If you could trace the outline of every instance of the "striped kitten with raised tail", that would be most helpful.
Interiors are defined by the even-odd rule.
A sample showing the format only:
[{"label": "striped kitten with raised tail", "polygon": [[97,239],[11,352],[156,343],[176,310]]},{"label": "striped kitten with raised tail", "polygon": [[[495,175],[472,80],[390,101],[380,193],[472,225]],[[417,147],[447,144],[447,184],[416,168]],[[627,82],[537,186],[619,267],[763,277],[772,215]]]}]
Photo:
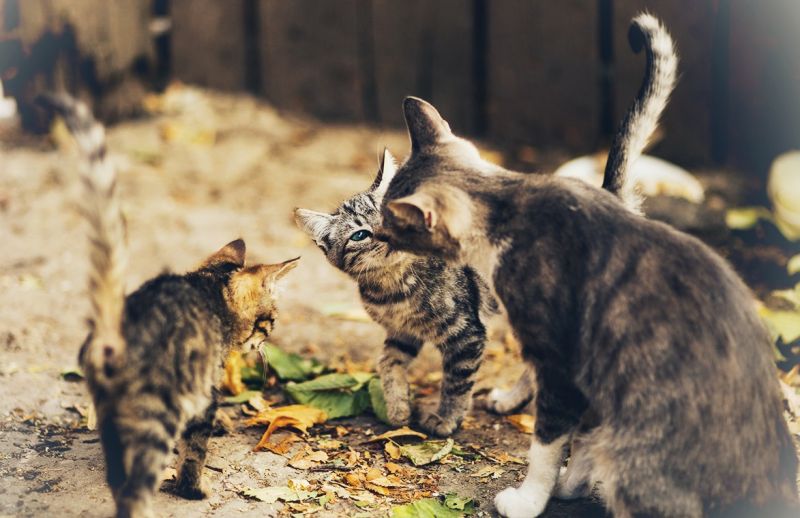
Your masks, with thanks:
[{"label": "striped kitten with raised tail", "polygon": [[223,361],[230,349],[264,341],[276,321],[275,283],[298,263],[295,259],[278,264],[245,266],[245,243],[241,240],[233,241],[203,261],[197,269],[184,275],[161,274],[125,298],[124,280],[126,259],[125,230],[118,199],[116,171],[106,158],[104,130],[84,104],[62,94],[44,96],[40,102],[60,112],[87,162],[82,177],[85,190],[81,206],[89,227],[91,269],[89,287],[91,304],[90,331],[78,357],[93,397],[107,468],[107,481],[114,495],[117,517],[151,517],[151,501],[162,470],[176,442],[179,454],[174,492],[192,500],[208,496],[202,475],[216,408],[216,384],[221,378]]},{"label": "striped kitten with raised tail", "polygon": [[317,244],[331,264],[356,279],[363,304],[369,315],[387,331],[383,353],[377,365],[384,390],[389,421],[396,426],[409,424],[412,418],[412,408],[406,370],[425,342],[435,344],[442,353],[444,373],[438,410],[431,411],[420,410],[417,420],[423,429],[435,435],[448,436],[456,430],[470,406],[472,390],[486,340],[486,332],[481,318],[496,311],[496,304],[488,294],[485,284],[470,267],[448,268],[440,259],[420,258],[406,253],[396,252],[373,238],[373,230],[380,220],[380,210],[383,194],[398,168],[389,151],[384,151],[382,163],[376,178],[370,188],[349,198],[330,214],[301,209],[295,211],[296,222]]},{"label": "striped kitten with raised tail", "polygon": [[[518,174],[482,160],[473,144],[456,136],[430,103],[407,97],[403,108],[412,144],[412,154],[398,170],[384,196],[381,226],[374,235],[395,249],[443,259],[451,267],[471,266],[485,279],[505,311],[522,348],[523,359],[536,371],[535,427],[528,456],[528,471],[520,486],[505,489],[494,498],[497,511],[505,517],[526,518],[540,515],[557,487],[561,496],[578,495],[596,486],[614,517],[798,517],[797,452],[787,425],[769,337],[756,312],[750,291],[727,263],[700,240],[635,213],[608,192],[575,179]],[[649,14],[635,17],[633,28],[644,33],[664,30]],[[559,477],[567,441],[578,438],[581,446],[572,453],[564,476]]]},{"label": "striped kitten with raised tail", "polygon": [[[642,196],[636,190],[630,174],[631,167],[647,146],[658,125],[659,119],[667,104],[676,82],[678,58],[670,35],[653,16],[641,16],[629,29],[628,37],[631,48],[636,54],[645,49],[646,64],[644,77],[637,95],[624,117],[612,142],[604,172],[602,188],[617,195],[628,209],[641,215]],[[488,396],[489,408],[498,413],[509,413],[529,401],[535,388],[535,374],[527,371],[510,390],[493,389]]]}]

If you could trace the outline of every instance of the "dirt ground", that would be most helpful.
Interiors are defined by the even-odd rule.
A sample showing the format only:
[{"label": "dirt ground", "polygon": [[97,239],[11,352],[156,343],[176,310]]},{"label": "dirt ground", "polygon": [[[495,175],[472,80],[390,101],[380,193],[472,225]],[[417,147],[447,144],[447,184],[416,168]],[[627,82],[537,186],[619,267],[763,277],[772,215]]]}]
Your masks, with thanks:
[{"label": "dirt ground", "polygon": [[[233,238],[246,239],[250,261],[278,261],[301,255],[301,265],[285,280],[281,319],[272,341],[286,350],[311,355],[325,362],[374,360],[381,348],[384,333],[377,324],[331,317],[329,307],[359,308],[355,283],[326,263],[324,257],[294,225],[290,212],[297,206],[329,211],[347,196],[370,185],[383,145],[402,157],[408,149],[405,133],[353,126],[334,126],[287,118],[257,100],[184,90],[151,101],[159,115],[118,125],[109,130],[109,149],[120,170],[121,194],[128,222],[130,255],[129,288],[165,270],[184,271]],[[85,334],[87,257],[83,222],[76,209],[78,160],[64,136],[55,131],[56,140],[68,149],[58,152],[49,142],[24,138],[7,128],[3,131],[0,163],[0,391],[0,516],[110,516],[114,506],[104,479],[104,462],[96,433],[83,428],[76,406],[84,409],[90,400],[83,383],[64,380],[60,373],[75,366],[77,350]],[[264,429],[245,429],[237,407],[227,408],[237,428],[229,434],[212,439],[207,473],[214,495],[206,501],[185,501],[162,491],[155,498],[159,516],[274,516],[292,512],[284,503],[269,504],[243,497],[242,488],[286,484],[289,479],[322,480],[332,473],[291,468],[287,456],[251,451]],[[512,463],[498,464],[483,456],[465,465],[437,464],[424,467],[439,493],[455,492],[475,499],[480,514],[493,515],[492,495],[522,478],[525,466]],[[529,437],[502,419],[477,409],[454,441],[524,458]],[[497,332],[491,345],[478,388],[510,384],[520,369]],[[352,432],[339,440],[362,454],[368,451],[377,467],[386,462],[379,446],[364,444],[365,437],[389,429],[371,416],[335,421]],[[381,496],[372,507],[361,508],[345,498],[317,512],[316,516],[386,516],[393,499]],[[413,367],[421,386],[436,380],[440,360],[434,351],[426,351]],[[602,516],[602,511],[584,502],[573,504],[555,502],[549,516]],[[485,466],[499,466],[497,478],[472,476]],[[312,429],[312,435],[331,433],[331,425]]]}]

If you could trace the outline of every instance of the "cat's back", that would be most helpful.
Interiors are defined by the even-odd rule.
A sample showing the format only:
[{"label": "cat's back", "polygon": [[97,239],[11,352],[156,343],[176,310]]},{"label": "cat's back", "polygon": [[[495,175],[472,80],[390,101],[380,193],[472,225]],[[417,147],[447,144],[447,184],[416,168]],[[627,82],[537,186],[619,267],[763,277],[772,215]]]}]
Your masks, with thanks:
[{"label": "cat's back", "polygon": [[130,358],[138,358],[149,360],[160,357],[175,350],[177,346],[189,341],[196,343],[221,341],[221,309],[223,304],[221,288],[216,286],[212,279],[205,279],[200,276],[168,274],[162,274],[144,284],[126,298],[123,329]]}]

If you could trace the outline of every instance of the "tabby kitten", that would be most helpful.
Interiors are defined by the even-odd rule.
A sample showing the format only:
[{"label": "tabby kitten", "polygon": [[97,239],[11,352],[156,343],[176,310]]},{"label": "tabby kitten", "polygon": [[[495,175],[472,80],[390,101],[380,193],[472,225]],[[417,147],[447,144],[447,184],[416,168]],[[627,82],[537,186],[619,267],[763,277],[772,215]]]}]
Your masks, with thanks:
[{"label": "tabby kitten", "polygon": [[396,172],[396,164],[389,152],[385,150],[381,166],[375,181],[369,189],[348,199],[332,214],[296,208],[295,217],[298,226],[316,242],[332,265],[347,273],[357,280],[363,305],[370,316],[387,330],[385,348],[377,366],[387,402],[387,414],[391,423],[397,426],[409,424],[412,414],[409,385],[406,370],[425,342],[435,343],[443,355],[444,378],[437,412],[420,410],[419,425],[434,435],[447,436],[456,430],[470,406],[472,390],[486,340],[486,333],[481,318],[496,311],[496,304],[487,294],[485,283],[468,267],[446,267],[442,260],[434,258],[419,258],[406,253],[393,251],[373,238],[373,229],[380,219],[380,205],[386,188]]},{"label": "tabby kitten", "polygon": [[275,282],[296,266],[297,258],[280,264],[245,266],[245,244],[241,239],[231,242],[204,261],[196,270],[183,275],[163,274],[145,283],[131,295],[124,297],[125,231],[117,197],[116,172],[106,159],[104,128],[93,119],[86,105],[59,94],[43,100],[62,114],[88,163],[82,179],[86,189],[82,208],[90,226],[90,254],[92,266],[89,289],[91,304],[90,332],[78,356],[94,400],[107,467],[107,477],[120,517],[151,516],[151,499],[167,458],[177,440],[179,456],[174,492],[188,499],[200,499],[208,496],[201,477],[216,407],[216,382],[220,379],[222,362],[232,348],[263,341],[272,329],[276,317]]},{"label": "tabby kitten", "polygon": [[[375,235],[395,249],[438,257],[455,266],[468,265],[480,273],[505,308],[526,360],[537,374],[536,423],[529,455],[529,472],[520,487],[503,490],[494,500],[499,513],[510,518],[539,516],[556,486],[565,446],[589,412],[598,419],[580,434],[581,447],[574,452],[561,484],[578,491],[602,480],[601,493],[614,516],[696,517],[744,510],[748,516],[774,516],[772,512],[796,513],[797,456],[786,423],[767,334],[755,312],[749,290],[727,263],[703,243],[666,225],[637,216],[607,192],[573,179],[521,175],[482,161],[473,145],[454,135],[436,110],[424,101],[408,97],[403,105],[412,145],[412,154],[398,171],[385,194],[382,226]],[[642,14],[633,20],[633,31],[646,39],[666,33],[655,18]]]}]

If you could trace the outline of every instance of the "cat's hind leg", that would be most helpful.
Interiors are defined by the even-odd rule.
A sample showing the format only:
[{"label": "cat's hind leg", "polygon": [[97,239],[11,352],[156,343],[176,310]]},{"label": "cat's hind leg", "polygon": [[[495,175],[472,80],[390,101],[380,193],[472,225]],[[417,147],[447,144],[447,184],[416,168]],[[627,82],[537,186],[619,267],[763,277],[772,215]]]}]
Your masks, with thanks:
[{"label": "cat's hind leg", "polygon": [[505,390],[497,388],[492,389],[486,397],[485,401],[485,405],[488,410],[498,414],[507,414],[518,410],[528,403],[534,397],[536,384],[536,378],[535,373],[531,367],[527,365],[526,369],[511,389]]},{"label": "cat's hind leg", "polygon": [[408,365],[417,355],[422,346],[422,342],[416,338],[389,336],[385,342],[384,350],[379,360],[377,369],[380,377],[386,402],[388,419],[392,425],[397,426],[409,425],[411,416],[411,401],[410,388],[407,376]]},{"label": "cat's hind leg", "polygon": [[206,458],[208,442],[213,430],[217,404],[211,404],[203,415],[191,419],[186,425],[178,442],[178,453],[177,476],[174,487],[174,492],[178,495],[188,499],[198,500],[206,498],[211,495],[202,476]]}]

